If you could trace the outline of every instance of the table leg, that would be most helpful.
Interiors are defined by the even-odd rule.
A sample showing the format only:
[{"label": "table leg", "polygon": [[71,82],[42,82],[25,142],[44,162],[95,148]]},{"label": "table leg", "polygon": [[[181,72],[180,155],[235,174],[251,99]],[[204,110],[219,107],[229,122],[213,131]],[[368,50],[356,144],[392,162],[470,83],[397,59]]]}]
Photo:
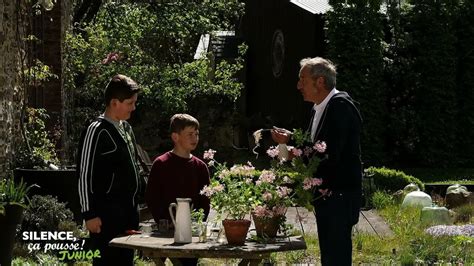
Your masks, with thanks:
[{"label": "table leg", "polygon": [[[165,266],[166,264],[166,260],[167,259],[163,260],[160,258],[155,258],[154,261],[156,266]],[[176,258],[168,258],[171,262],[173,265],[174,266],[181,266],[182,264],[180,260]]]},{"label": "table leg", "polygon": [[262,260],[263,259],[242,259],[240,263],[237,265],[242,266],[246,266],[244,265],[253,266],[258,266],[259,264]]},{"label": "table leg", "polygon": [[153,260],[156,266],[163,266],[167,265],[165,263],[165,261],[164,261],[160,258],[157,258],[153,259]]}]

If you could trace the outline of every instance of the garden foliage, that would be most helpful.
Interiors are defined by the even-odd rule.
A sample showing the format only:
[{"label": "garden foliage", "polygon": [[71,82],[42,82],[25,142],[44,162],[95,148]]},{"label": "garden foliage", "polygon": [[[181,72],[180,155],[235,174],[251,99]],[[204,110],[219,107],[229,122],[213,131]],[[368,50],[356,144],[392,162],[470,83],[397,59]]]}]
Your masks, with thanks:
[{"label": "garden foliage", "polygon": [[60,225],[63,225],[73,221],[73,213],[67,208],[65,203],[58,202],[56,198],[50,195],[42,196],[36,195],[31,198],[30,203],[24,214],[24,218],[21,227],[21,231],[57,231],[61,231]]},{"label": "garden foliage", "polygon": [[367,174],[373,178],[375,186],[376,186],[377,190],[384,190],[394,192],[398,190],[402,189],[407,185],[411,183],[416,184],[422,191],[424,188],[424,184],[418,179],[412,176],[408,175],[401,171],[396,170],[383,167],[379,168],[371,167],[366,170]]},{"label": "garden foliage", "polygon": [[364,130],[362,136],[362,145],[365,159],[375,166],[386,160],[384,139],[386,134],[386,126],[387,114],[385,102],[387,92],[384,77],[383,38],[384,38],[382,14],[380,10],[381,1],[358,1],[332,0],[328,1],[334,10],[328,12],[327,17],[328,57],[337,64],[338,72],[337,89],[348,92],[355,100],[360,102],[360,109],[364,122]]},{"label": "garden foliage", "polygon": [[474,42],[472,38],[474,10],[472,1],[458,0],[445,1],[423,0],[413,0],[401,1],[396,0],[378,1],[331,0],[332,9],[327,15],[328,57],[338,65],[338,88],[349,92],[359,103],[364,122],[362,141],[364,161],[371,165],[384,165],[411,167],[429,166],[454,167],[473,165],[472,156],[468,158],[474,151],[471,137],[474,126],[474,113],[472,107],[474,81],[472,77],[474,62],[472,52]]},{"label": "garden foliage", "polygon": [[50,136],[48,131],[46,129],[46,121],[50,118],[44,109],[26,108],[26,114],[24,126],[26,131],[24,133],[27,140],[22,142],[17,151],[14,160],[14,167],[31,169],[36,168],[44,168],[48,163],[57,164],[59,162],[54,144],[55,136]]},{"label": "garden foliage", "polygon": [[[153,143],[141,143],[145,146],[161,145],[157,141],[168,138],[168,122],[171,115],[178,112],[191,112],[200,120],[201,116],[210,120],[231,121],[234,110],[233,106],[243,85],[236,80],[236,74],[242,67],[242,59],[217,61],[210,55],[194,61],[194,54],[198,45],[200,36],[216,30],[233,30],[233,26],[242,12],[242,5],[238,0],[222,1],[183,1],[139,3],[132,1],[106,2],[101,8],[93,21],[88,24],[76,25],[75,31],[68,35],[66,56],[68,79],[67,85],[71,109],[68,126],[72,136],[72,143],[71,147],[75,147],[79,134],[85,124],[104,110],[102,93],[109,79],[117,73],[122,73],[137,81],[142,90],[132,122],[138,139]],[[225,111],[212,112],[212,106],[227,106]],[[197,113],[202,110],[203,105],[208,107],[205,112]],[[245,47],[241,47],[241,54],[245,54]],[[212,103],[206,102],[205,98],[212,99]]]}]

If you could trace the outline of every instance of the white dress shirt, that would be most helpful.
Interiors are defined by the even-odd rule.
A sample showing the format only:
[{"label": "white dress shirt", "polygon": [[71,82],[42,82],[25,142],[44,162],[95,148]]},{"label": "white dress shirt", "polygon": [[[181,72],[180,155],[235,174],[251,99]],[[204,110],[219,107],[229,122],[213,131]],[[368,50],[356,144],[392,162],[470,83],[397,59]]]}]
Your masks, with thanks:
[{"label": "white dress shirt", "polygon": [[320,104],[314,104],[313,109],[315,112],[312,123],[311,130],[311,138],[314,142],[315,138],[316,132],[317,129],[323,113],[329,101],[335,94],[339,92],[336,88],[333,88],[326,97]]}]

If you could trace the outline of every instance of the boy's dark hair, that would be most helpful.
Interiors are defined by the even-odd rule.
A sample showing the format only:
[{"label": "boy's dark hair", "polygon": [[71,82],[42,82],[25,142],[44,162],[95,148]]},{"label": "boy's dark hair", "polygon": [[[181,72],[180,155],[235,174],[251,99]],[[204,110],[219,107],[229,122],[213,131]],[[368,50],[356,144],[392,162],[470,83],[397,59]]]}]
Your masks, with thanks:
[{"label": "boy's dark hair", "polygon": [[104,95],[104,100],[107,107],[112,99],[117,99],[121,102],[132,97],[134,94],[138,93],[140,89],[138,87],[137,83],[130,78],[126,76],[121,74],[117,74],[112,78],[106,87]]},{"label": "boy's dark hair", "polygon": [[199,123],[197,119],[190,115],[186,114],[176,114],[171,117],[170,122],[170,132],[173,133],[179,133],[187,127],[194,127],[195,129],[199,129]]}]

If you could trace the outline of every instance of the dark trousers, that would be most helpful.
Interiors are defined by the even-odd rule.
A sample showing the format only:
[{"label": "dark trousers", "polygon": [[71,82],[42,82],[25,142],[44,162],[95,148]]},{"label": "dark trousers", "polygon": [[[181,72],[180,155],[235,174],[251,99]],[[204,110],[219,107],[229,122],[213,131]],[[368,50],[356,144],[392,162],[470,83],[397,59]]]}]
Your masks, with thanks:
[{"label": "dark trousers", "polygon": [[330,197],[316,201],[315,206],[315,211],[322,265],[327,266],[343,266],[352,264],[352,237],[351,239],[352,228],[358,221],[360,206],[360,193],[340,193],[334,192]]},{"label": "dark trousers", "polygon": [[114,238],[125,234],[126,230],[137,230],[139,221],[138,212],[136,208],[127,210],[123,209],[111,208],[102,212],[99,217],[100,217],[102,221],[101,232],[97,234],[91,233],[90,236],[93,249],[98,249],[100,252],[101,258],[94,258],[93,265],[133,265],[134,251],[133,249],[128,249],[112,247],[109,247],[109,242]]}]

